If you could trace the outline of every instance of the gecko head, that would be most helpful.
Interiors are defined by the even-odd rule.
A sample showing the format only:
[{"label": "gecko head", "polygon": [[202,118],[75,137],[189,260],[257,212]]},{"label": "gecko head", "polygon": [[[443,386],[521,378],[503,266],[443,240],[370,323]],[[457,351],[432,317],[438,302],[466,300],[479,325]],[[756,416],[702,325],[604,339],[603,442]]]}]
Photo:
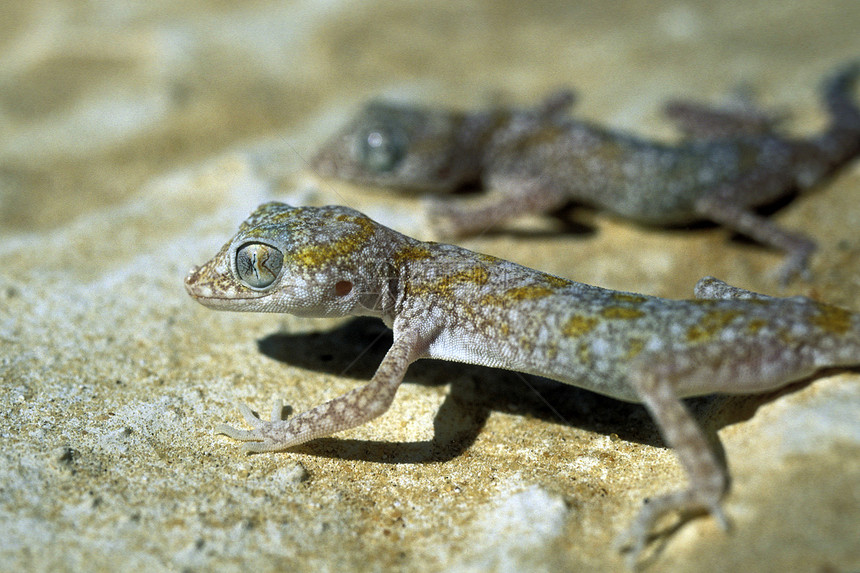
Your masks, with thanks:
[{"label": "gecko head", "polygon": [[361,256],[359,252],[368,242],[377,227],[375,223],[359,212],[343,207],[293,207],[280,203],[268,203],[258,207],[240,227],[239,231],[208,263],[191,269],[185,279],[186,290],[195,300],[211,308],[239,311],[284,312],[305,316],[339,316],[350,314],[361,301],[357,299],[364,290],[358,287]]},{"label": "gecko head", "polygon": [[467,159],[475,152],[464,148],[464,115],[379,101],[374,101],[365,106],[355,118],[323,145],[310,164],[316,174],[363,184],[391,187],[409,191],[449,191],[476,177],[477,165]]}]

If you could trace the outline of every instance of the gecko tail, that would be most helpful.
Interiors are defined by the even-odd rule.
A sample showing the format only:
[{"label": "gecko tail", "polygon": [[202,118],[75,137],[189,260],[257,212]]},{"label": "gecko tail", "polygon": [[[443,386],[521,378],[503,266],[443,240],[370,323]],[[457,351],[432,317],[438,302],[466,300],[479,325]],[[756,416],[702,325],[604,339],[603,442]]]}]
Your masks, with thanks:
[{"label": "gecko tail", "polygon": [[819,180],[860,154],[860,107],[854,95],[854,89],[860,76],[860,59],[843,66],[825,80],[822,86],[822,96],[823,102],[830,115],[830,123],[826,130],[819,135],[803,142],[798,147],[801,158],[798,162],[801,167],[798,171],[798,182],[803,188],[816,184]]},{"label": "gecko tail", "polygon": [[860,75],[860,60],[845,65],[823,82],[823,99],[831,117],[831,130],[836,128],[856,132],[860,139],[860,109],[853,94],[854,88]]}]

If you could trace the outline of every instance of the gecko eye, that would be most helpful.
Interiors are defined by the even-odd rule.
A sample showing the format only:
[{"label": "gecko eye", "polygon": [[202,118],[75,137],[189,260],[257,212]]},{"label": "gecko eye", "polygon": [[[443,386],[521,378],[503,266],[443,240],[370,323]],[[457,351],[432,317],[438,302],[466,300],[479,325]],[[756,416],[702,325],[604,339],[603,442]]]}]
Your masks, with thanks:
[{"label": "gecko eye", "polygon": [[392,170],[405,158],[408,142],[406,135],[402,129],[395,125],[382,126],[376,125],[360,133],[357,141],[356,158],[366,169],[378,173],[384,173]]},{"label": "gecko eye", "polygon": [[282,268],[283,260],[283,254],[277,249],[264,243],[250,243],[241,247],[236,253],[236,268],[239,279],[247,285],[254,288],[264,288],[272,284]]}]

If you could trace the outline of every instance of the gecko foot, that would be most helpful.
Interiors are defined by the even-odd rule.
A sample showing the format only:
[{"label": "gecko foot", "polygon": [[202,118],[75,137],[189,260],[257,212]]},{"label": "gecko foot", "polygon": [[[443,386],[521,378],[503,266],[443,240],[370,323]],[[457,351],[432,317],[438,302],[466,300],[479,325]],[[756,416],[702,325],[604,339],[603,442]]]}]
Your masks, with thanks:
[{"label": "gecko foot", "polygon": [[426,215],[427,222],[435,237],[441,239],[455,237],[468,233],[467,228],[457,219],[457,210],[450,205],[450,200],[444,201],[434,197],[425,197],[422,201],[422,206],[423,210]]},{"label": "gecko foot", "polygon": [[242,448],[245,453],[270,451],[276,449],[276,442],[264,435],[264,429],[274,423],[283,421],[283,402],[279,399],[275,399],[273,406],[270,421],[265,421],[258,417],[244,402],[238,405],[240,412],[247,423],[254,428],[250,430],[242,430],[226,424],[218,424],[214,429],[215,433],[222,434],[234,439],[245,442],[253,442],[244,444]]},{"label": "gecko foot", "polygon": [[815,249],[815,245],[811,242],[808,247],[790,255],[778,270],[778,281],[781,288],[786,288],[796,277],[807,282],[811,280],[812,276],[808,266],[809,260]]},{"label": "gecko foot", "polygon": [[629,528],[615,539],[614,546],[616,550],[628,553],[627,558],[630,569],[634,567],[642,551],[650,540],[658,535],[651,531],[658,520],[670,512],[677,511],[681,513],[684,521],[696,515],[711,514],[726,532],[729,528],[729,522],[722,509],[719,500],[704,500],[695,490],[686,490],[665,495],[651,500],[647,500]]}]

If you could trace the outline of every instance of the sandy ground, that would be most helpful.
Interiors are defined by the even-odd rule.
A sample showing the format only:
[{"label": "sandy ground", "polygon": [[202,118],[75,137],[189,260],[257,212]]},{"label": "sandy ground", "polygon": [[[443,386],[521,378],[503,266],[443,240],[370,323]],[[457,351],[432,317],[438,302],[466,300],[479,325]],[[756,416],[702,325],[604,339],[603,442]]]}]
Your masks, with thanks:
[{"label": "sandy ground", "polygon": [[[234,442],[211,431],[216,422],[241,423],[235,404],[243,400],[266,414],[274,396],[300,411],[356,387],[370,377],[388,343],[383,325],[371,320],[319,320],[213,312],[191,301],[181,284],[186,271],[211,256],[257,204],[273,199],[298,204],[347,204],[409,234],[426,233],[416,198],[318,180],[304,170],[304,159],[363,102],[374,95],[472,109],[498,104],[529,105],[560,85],[578,89],[577,116],[662,139],[678,137],[659,109],[670,96],[720,103],[746,85],[763,104],[786,114],[785,128],[800,135],[823,127],[816,86],[837,65],[860,56],[860,4],[854,0],[807,2],[739,1],[571,3],[559,0],[540,2],[311,2],[5,2],[0,5],[0,468],[0,568],[7,571],[619,571],[625,562],[610,546],[648,496],[683,487],[684,475],[642,409],[554,383],[489,369],[429,361],[414,364],[390,412],[369,425],[283,453],[244,456]],[[719,439],[734,479],[725,507],[735,528],[725,535],[711,518],[697,519],[649,549],[642,564],[652,571],[860,571],[860,388],[856,371],[831,371],[767,397],[697,399],[693,407],[713,438]],[[696,280],[707,273],[765,293],[780,294],[774,274],[781,255],[714,227],[672,230],[642,228],[600,213],[571,211],[575,226],[535,216],[463,245],[583,282],[671,297],[688,297]],[[820,245],[810,282],[795,282],[785,291],[860,309],[860,164],[856,163],[772,216],[779,224],[810,234]]]}]

